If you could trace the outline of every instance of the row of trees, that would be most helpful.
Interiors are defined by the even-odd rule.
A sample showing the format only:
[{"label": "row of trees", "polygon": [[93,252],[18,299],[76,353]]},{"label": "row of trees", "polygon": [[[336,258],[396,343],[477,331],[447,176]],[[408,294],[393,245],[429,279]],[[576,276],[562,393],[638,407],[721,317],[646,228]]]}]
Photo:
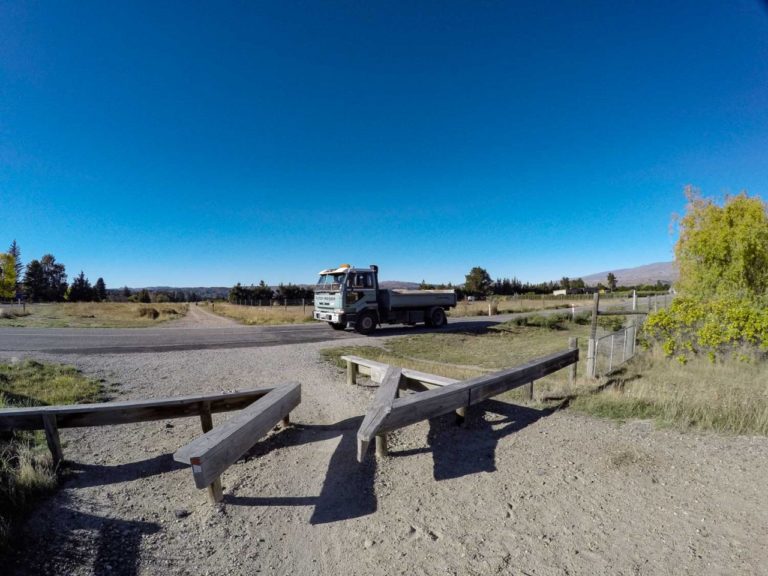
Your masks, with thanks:
[{"label": "row of trees", "polygon": [[21,250],[14,239],[7,253],[0,253],[0,299],[15,299],[23,297],[30,301],[38,302],[81,301],[98,301],[107,299],[107,290],[103,278],[99,278],[92,286],[83,271],[68,285],[65,265],[57,261],[53,254],[46,254],[39,260],[33,259],[24,267],[21,260]]},{"label": "row of trees", "polygon": [[269,302],[276,301],[283,302],[287,300],[303,300],[311,301],[314,297],[313,289],[289,283],[288,285],[280,284],[275,291],[262,280],[258,285],[243,286],[239,283],[229,290],[228,299],[231,302]]}]

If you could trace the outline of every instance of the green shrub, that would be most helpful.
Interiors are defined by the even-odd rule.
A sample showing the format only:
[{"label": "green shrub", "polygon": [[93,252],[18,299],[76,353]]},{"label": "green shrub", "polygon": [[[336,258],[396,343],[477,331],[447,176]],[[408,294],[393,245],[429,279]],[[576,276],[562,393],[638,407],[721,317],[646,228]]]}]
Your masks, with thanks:
[{"label": "green shrub", "polygon": [[667,355],[688,355],[704,352],[712,359],[720,355],[726,354],[744,345],[755,346],[764,351],[768,348],[768,309],[753,300],[733,297],[721,297],[706,301],[680,297],[674,300],[669,308],[657,312],[649,316],[644,326],[644,333],[650,339],[659,342]]}]

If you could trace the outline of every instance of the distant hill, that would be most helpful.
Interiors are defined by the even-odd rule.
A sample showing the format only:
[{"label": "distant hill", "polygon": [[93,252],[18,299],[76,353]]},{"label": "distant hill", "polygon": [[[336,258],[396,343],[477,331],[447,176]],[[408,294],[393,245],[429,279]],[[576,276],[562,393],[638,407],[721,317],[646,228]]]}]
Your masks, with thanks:
[{"label": "distant hill", "polygon": [[389,289],[408,289],[419,290],[420,284],[418,283],[402,281],[398,281],[381,281],[379,284],[380,288]]},{"label": "distant hill", "polygon": [[644,284],[655,284],[659,281],[667,283],[671,283],[677,280],[678,276],[678,272],[673,262],[659,262],[631,268],[608,270],[604,272],[595,273],[582,277],[586,284],[591,285],[595,285],[599,282],[605,284],[607,275],[610,271],[616,276],[618,285],[630,286]]}]

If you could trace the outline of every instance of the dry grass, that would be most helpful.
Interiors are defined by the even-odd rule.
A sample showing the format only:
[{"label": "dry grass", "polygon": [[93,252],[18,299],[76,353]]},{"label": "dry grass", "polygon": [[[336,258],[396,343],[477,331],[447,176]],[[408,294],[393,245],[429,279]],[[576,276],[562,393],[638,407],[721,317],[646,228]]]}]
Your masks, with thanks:
[{"label": "dry grass", "polygon": [[735,357],[713,363],[705,358],[695,358],[685,364],[666,358],[660,350],[652,349],[639,355],[624,368],[602,383],[599,391],[586,390],[570,403],[573,408],[598,416],[619,419],[642,418],[655,419],[659,424],[687,428],[692,427],[731,433],[768,435],[768,362],[751,354],[742,356],[749,361],[740,360]]},{"label": "dry grass", "polygon": [[[368,346],[352,346],[324,349],[321,354],[341,367],[340,356],[348,354],[360,356],[385,363],[458,379],[467,379],[490,372],[518,365],[536,358],[567,348],[569,337],[579,337],[580,353],[585,359],[588,327],[564,321],[558,328],[519,326],[507,322],[494,330],[482,334],[458,333],[443,333],[423,334],[390,339],[380,347]],[[536,393],[539,398],[569,394],[566,371],[562,370],[536,382]],[[506,397],[521,403],[524,393],[521,389],[509,393]]]},{"label": "dry grass", "polygon": [[[56,486],[56,475],[42,432],[2,432],[0,436],[0,549],[7,544],[13,522],[17,519],[42,496],[50,492]],[[28,360],[17,364],[0,364],[0,408],[46,404],[67,404],[100,400],[102,392],[100,384],[84,377],[73,367],[45,364]]]},{"label": "dry grass", "polygon": [[215,304],[201,303],[208,310],[225,317],[231,318],[243,324],[250,325],[267,325],[290,324],[312,322],[313,307],[310,303],[305,306],[247,306],[217,302]]},{"label": "dry grass", "polygon": [[[465,300],[458,303],[456,307],[450,310],[448,315],[455,317],[478,316],[486,316],[489,312],[489,305],[492,314],[520,313],[533,312],[548,309],[569,309],[573,307],[582,307],[589,306],[592,301],[593,295],[570,295],[566,296],[516,297],[507,296],[493,297],[485,301],[469,302]],[[601,303],[610,300],[618,303],[628,300],[627,294],[616,293],[608,295],[601,295]]]},{"label": "dry grass", "polygon": [[154,303],[150,304],[101,302],[99,303],[68,303],[30,304],[26,306],[27,315],[8,318],[0,316],[0,327],[50,327],[127,328],[152,326],[162,322],[182,317],[188,312],[188,303]]},{"label": "dry grass", "polygon": [[[594,415],[622,420],[635,418],[653,419],[661,425],[704,429],[730,433],[768,435],[768,364],[763,357],[751,354],[740,354],[714,364],[705,358],[697,358],[684,365],[666,358],[659,350],[641,351],[633,360],[609,377],[594,383],[580,379],[572,389],[567,382],[567,369],[536,381],[536,406],[565,406]],[[532,359],[567,347],[568,337],[579,336],[580,354],[579,374],[585,370],[588,327],[566,322],[558,329],[516,325],[512,322],[500,326],[501,331],[482,334],[426,334],[390,339],[379,346],[345,347],[326,349],[321,354],[342,367],[339,357],[345,354],[356,355],[394,365],[459,379],[468,379],[487,372],[517,365]],[[522,389],[501,396],[516,403],[526,403]]]}]

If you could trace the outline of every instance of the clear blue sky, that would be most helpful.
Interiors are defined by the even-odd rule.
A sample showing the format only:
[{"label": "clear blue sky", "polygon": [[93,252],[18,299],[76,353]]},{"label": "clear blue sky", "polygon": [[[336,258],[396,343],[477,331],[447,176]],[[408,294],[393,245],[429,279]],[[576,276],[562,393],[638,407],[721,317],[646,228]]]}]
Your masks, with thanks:
[{"label": "clear blue sky", "polygon": [[313,282],[318,269],[343,263],[380,265],[383,279],[461,282],[471,266],[482,265],[493,275],[540,281],[673,259],[670,214],[684,209],[683,186],[690,183],[713,195],[745,189],[766,197],[768,180],[768,9],[760,1],[507,2],[295,2],[3,2],[0,6],[0,249],[17,239],[25,263],[50,251],[67,266],[70,278],[82,269],[92,281],[102,275],[108,285],[231,285],[236,282]]}]

